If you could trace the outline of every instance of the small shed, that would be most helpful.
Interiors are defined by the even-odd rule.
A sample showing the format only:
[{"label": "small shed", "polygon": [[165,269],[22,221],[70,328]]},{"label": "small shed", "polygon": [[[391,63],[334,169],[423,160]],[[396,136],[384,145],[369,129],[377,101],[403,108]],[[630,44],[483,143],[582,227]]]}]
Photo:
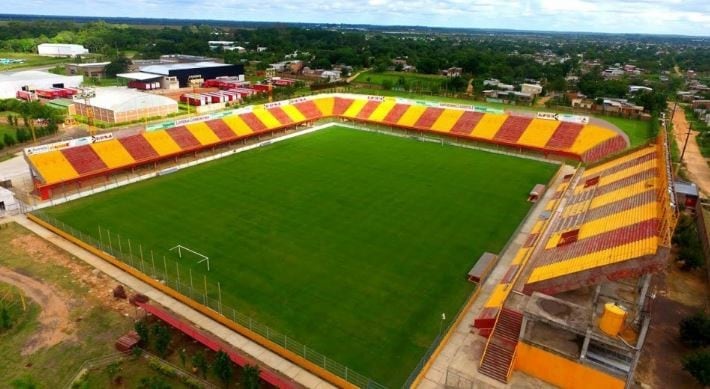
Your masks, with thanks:
[{"label": "small shed", "polygon": [[130,352],[133,348],[137,346],[140,341],[140,337],[136,331],[131,331],[117,339],[115,344],[115,348],[119,351],[125,353]]},{"label": "small shed", "polygon": [[484,252],[473,267],[467,274],[468,281],[480,284],[488,275],[493,268],[497,262],[498,256],[492,253],[488,252]]},{"label": "small shed", "polygon": [[684,204],[685,207],[690,208],[695,208],[699,198],[699,192],[696,184],[691,182],[676,180],[674,184],[677,200],[679,204]]},{"label": "small shed", "polygon": [[541,184],[536,184],[529,194],[528,201],[534,203],[535,203],[541,199],[544,194],[546,190],[546,186]]}]

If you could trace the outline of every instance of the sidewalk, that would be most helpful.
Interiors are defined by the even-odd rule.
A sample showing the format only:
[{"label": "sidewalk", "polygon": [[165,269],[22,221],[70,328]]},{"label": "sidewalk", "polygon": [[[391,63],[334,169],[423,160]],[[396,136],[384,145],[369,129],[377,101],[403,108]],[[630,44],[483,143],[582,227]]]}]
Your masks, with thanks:
[{"label": "sidewalk", "polygon": [[[457,328],[452,329],[453,333],[441,352],[436,358],[419,385],[417,389],[430,389],[446,387],[449,372],[464,380],[474,384],[476,388],[503,388],[507,385],[478,373],[478,367],[487,339],[471,331],[471,326],[493,291],[505,274],[520,247],[525,243],[529,234],[540,215],[544,210],[547,203],[555,193],[555,190],[564,176],[574,169],[569,166],[563,166],[563,171],[550,186],[544,196],[536,203],[535,207],[527,217],[522,227],[506,251],[502,253],[496,266],[482,285],[476,300],[471,306]],[[546,387],[547,385],[536,379],[519,373],[514,373],[509,383],[509,387]]]},{"label": "sidewalk", "polygon": [[23,214],[11,219],[51,243],[73,255],[131,289],[147,296],[153,301],[180,315],[198,327],[209,332],[231,345],[263,363],[271,369],[280,373],[305,387],[319,389],[336,388],[327,382],[300,367],[212,320],[117,268],[98,257],[69,242],[27,219]]}]

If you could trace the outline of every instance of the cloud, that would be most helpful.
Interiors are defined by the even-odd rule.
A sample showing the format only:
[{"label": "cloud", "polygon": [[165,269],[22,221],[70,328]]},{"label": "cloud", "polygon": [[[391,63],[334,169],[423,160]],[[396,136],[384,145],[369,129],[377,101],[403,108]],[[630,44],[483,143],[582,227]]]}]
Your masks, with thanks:
[{"label": "cloud", "polygon": [[4,13],[92,16],[110,16],[167,18],[330,23],[418,25],[447,27],[500,28],[526,30],[585,31],[593,32],[710,35],[710,2],[697,0],[638,0],[622,1],[600,0],[441,0],[369,0],[361,2],[349,0],[313,0],[297,3],[269,0],[259,2],[240,0],[200,1],[182,0],[76,0],[70,3],[45,0],[25,0],[4,3]]}]

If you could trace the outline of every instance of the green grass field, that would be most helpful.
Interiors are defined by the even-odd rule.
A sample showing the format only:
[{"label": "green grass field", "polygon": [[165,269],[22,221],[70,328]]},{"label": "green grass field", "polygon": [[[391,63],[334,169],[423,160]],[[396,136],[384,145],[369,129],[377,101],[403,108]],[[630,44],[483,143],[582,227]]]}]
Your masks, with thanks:
[{"label": "green grass field", "polygon": [[355,79],[354,82],[358,83],[382,85],[383,81],[390,80],[396,88],[399,80],[402,79],[413,88],[420,88],[429,89],[432,87],[437,87],[448,78],[440,75],[432,75],[416,73],[388,71],[380,73],[369,71],[360,73]]},{"label": "green grass field", "polygon": [[[527,194],[534,184],[548,182],[558,165],[344,128],[331,128],[86,198],[50,209],[46,212],[85,233],[97,237],[98,225],[122,236],[133,241],[134,254],[138,241],[146,253],[149,247],[159,256],[178,257],[166,250],[179,243],[211,256],[210,282],[221,282],[223,301],[343,364],[390,387],[400,387],[439,332],[442,312],[451,320],[474,289],[464,276],[484,251],[499,252],[528,211]],[[200,280],[206,268],[185,257],[180,264],[184,282],[188,265]]]}]

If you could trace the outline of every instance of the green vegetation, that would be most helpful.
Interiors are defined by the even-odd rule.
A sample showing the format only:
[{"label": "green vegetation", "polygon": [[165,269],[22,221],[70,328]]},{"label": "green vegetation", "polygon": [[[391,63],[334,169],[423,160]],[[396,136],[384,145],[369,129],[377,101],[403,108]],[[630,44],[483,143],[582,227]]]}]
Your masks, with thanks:
[{"label": "green vegetation", "polygon": [[646,121],[610,116],[599,115],[598,118],[605,120],[614,125],[626,133],[629,138],[630,144],[631,147],[635,147],[643,144],[651,139],[653,135],[651,129],[651,124],[653,119],[650,121]]},{"label": "green vegetation", "polygon": [[463,276],[484,251],[499,252],[530,207],[525,198],[533,184],[548,182],[557,165],[348,129],[334,128],[303,136],[56,207],[47,211],[67,224],[99,239],[97,226],[141,243],[145,253],[152,249],[157,258],[170,257],[170,278],[177,254],[167,250],[179,243],[210,256],[211,271],[184,254],[179,263],[184,281],[190,268],[196,280],[209,276],[212,297],[216,297],[215,283],[220,281],[223,302],[346,365],[391,387],[401,385],[438,333],[442,312],[452,319],[474,288]]},{"label": "green vegetation", "polygon": [[683,343],[690,347],[703,347],[710,346],[710,317],[704,312],[701,311],[682,320],[679,327],[680,338]]},{"label": "green vegetation", "polygon": [[[0,335],[0,376],[5,384],[17,380],[35,382],[37,388],[47,388],[70,375],[75,374],[82,363],[87,359],[103,356],[113,352],[113,341],[130,328],[132,324],[119,314],[100,305],[95,297],[90,294],[85,282],[78,282],[70,270],[60,264],[60,260],[71,260],[67,254],[53,248],[49,252],[38,237],[18,225],[13,224],[0,230],[0,265],[23,273],[51,285],[57,291],[67,296],[79,296],[80,302],[70,298],[68,302],[70,307],[70,320],[76,324],[71,338],[50,348],[44,348],[26,356],[21,353],[27,342],[39,327],[37,319],[40,309],[32,300],[26,299],[28,310],[25,318],[4,334]],[[31,254],[24,248],[26,244],[33,248]],[[86,265],[75,263],[78,268]]]},{"label": "green vegetation", "polygon": [[24,297],[19,289],[9,285],[0,283],[0,345],[4,337],[10,337],[22,332],[24,327],[31,326],[31,322],[35,319],[39,309],[32,301],[23,300]]},{"label": "green vegetation", "polygon": [[684,357],[682,362],[684,370],[690,373],[698,382],[701,386],[706,387],[710,386],[710,349],[706,348],[701,350],[696,351]]},{"label": "green vegetation", "polygon": [[67,62],[67,58],[57,58],[40,56],[36,54],[28,53],[21,53],[2,51],[0,54],[0,58],[4,58],[22,60],[22,63],[0,64],[0,72],[13,70],[20,71],[24,68],[47,66]]},{"label": "green vegetation", "polygon": [[677,259],[683,263],[683,269],[690,270],[703,267],[705,263],[704,253],[700,242],[695,218],[686,214],[681,214],[672,240],[673,244],[678,247]]},{"label": "green vegetation", "polygon": [[390,71],[379,73],[372,71],[364,71],[353,82],[369,85],[374,85],[382,87],[386,90],[395,89],[405,91],[411,90],[418,91],[438,91],[444,88],[440,85],[448,79],[442,76],[436,75],[421,74],[408,72],[398,72]]}]

